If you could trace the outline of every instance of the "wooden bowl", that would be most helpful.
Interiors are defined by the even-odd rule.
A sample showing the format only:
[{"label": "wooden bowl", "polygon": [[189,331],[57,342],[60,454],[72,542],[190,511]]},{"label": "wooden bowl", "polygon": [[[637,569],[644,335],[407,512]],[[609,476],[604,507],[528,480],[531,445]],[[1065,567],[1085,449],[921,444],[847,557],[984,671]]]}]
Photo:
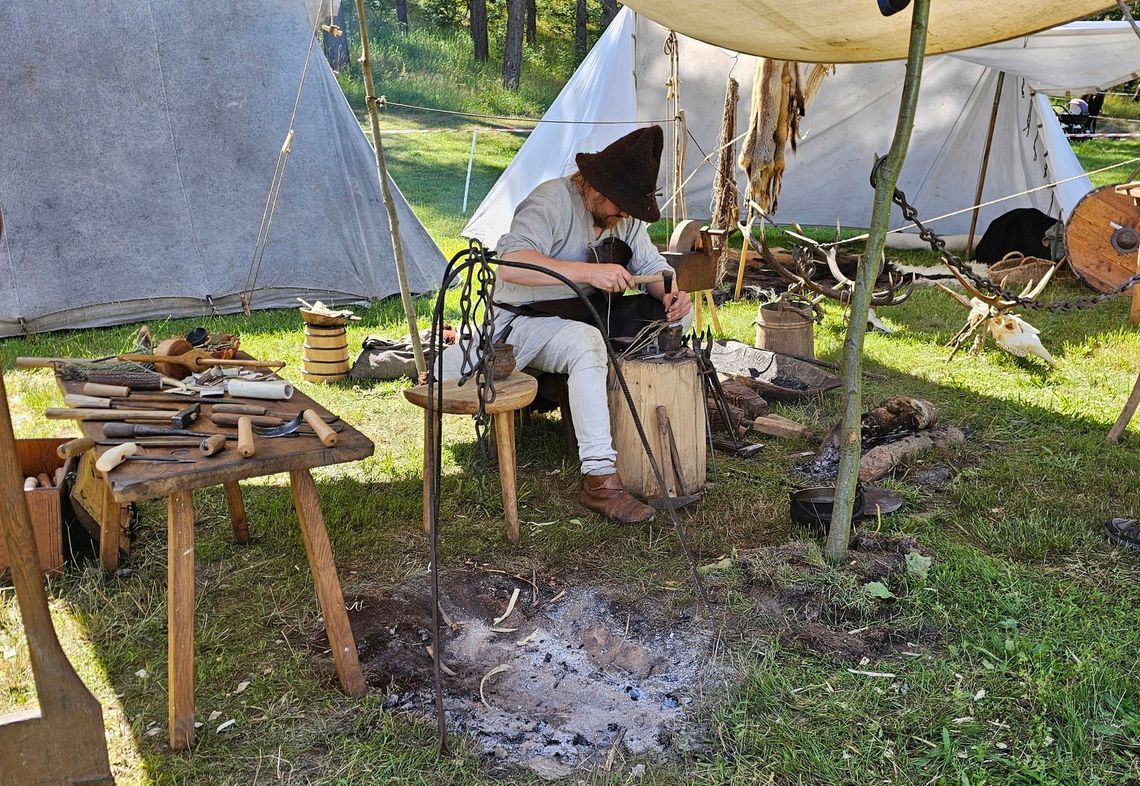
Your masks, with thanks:
[{"label": "wooden bowl", "polygon": [[[195,349],[183,335],[161,341],[152,353],[157,356],[175,356],[180,355]],[[186,378],[191,372],[189,368],[179,364],[155,362],[154,366],[157,373],[180,380]]]}]

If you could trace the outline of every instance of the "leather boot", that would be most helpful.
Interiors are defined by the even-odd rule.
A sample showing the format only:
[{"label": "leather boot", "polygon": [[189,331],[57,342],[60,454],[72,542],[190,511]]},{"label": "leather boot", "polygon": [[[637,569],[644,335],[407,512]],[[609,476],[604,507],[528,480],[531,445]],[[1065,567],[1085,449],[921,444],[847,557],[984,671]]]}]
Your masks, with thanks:
[{"label": "leather boot", "polygon": [[653,508],[641,502],[625,491],[619,474],[615,472],[607,475],[584,475],[583,480],[583,492],[581,498],[582,504],[589,509],[600,514],[613,521],[623,524],[636,524],[645,523],[653,520],[655,513]]}]

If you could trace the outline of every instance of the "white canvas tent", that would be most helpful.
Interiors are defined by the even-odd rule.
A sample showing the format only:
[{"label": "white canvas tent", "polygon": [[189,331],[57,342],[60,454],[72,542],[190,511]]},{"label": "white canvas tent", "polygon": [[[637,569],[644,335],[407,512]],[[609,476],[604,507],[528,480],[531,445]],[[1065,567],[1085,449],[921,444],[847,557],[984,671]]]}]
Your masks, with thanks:
[{"label": "white canvas tent", "polygon": [[[216,0],[160,4],[144,0],[80,4],[62,0],[0,3],[0,209],[5,227],[0,240],[0,335],[239,310],[278,153],[284,142],[313,28],[303,0],[260,0],[235,4]],[[293,145],[252,299],[254,307],[295,306],[297,296],[340,303],[385,297],[398,291],[391,239],[371,148],[317,45],[314,51],[297,117]],[[444,257],[393,184],[411,286],[417,292],[439,285]]]},{"label": "white canvas tent", "polygon": [[[1063,134],[1044,92],[1077,94],[1114,85],[1140,74],[1140,42],[1126,23],[1076,23],[1011,41],[926,59],[914,133],[899,185],[926,218],[971,207],[999,72],[1006,72],[983,201],[1074,178],[1063,185],[981,209],[978,235],[993,218],[1016,207],[1035,207],[1052,215],[1064,216],[1091,187]],[[641,124],[668,121],[665,88],[669,65],[662,49],[668,30],[626,8],[618,15],[543,118],[572,123],[543,123],[535,130],[464,228],[464,235],[493,246],[508,227],[515,206],[537,183],[572,172],[576,152],[596,150]],[[790,154],[775,219],[809,225],[867,227],[873,202],[868,176],[874,156],[889,149],[905,68],[901,61],[837,66],[807,110],[797,155]],[[679,35],[680,98],[690,135],[685,174],[697,173],[685,185],[689,216],[709,217],[713,166],[701,160],[716,148],[727,76],[741,81],[738,118],[747,119],[755,59]],[[969,230],[969,210],[933,225],[942,234],[960,234]],[[891,227],[905,224],[896,209]]]}]

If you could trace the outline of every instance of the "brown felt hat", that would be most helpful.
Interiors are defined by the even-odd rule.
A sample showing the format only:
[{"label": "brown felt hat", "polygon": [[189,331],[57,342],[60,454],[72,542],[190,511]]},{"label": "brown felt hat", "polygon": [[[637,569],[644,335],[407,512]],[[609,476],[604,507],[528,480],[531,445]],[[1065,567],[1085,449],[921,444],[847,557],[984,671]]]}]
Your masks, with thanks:
[{"label": "brown felt hat", "polygon": [[659,125],[638,129],[618,139],[599,152],[576,154],[576,163],[585,180],[596,190],[611,201],[620,209],[636,219],[650,223],[656,222],[660,217],[660,210],[656,200],[657,179],[664,142],[664,133]]}]

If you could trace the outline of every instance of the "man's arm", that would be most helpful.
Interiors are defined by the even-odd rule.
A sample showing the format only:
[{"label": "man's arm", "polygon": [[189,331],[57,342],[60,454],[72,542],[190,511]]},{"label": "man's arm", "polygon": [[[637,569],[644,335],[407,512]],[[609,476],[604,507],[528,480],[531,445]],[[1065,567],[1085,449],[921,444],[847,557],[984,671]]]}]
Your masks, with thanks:
[{"label": "man's arm", "polygon": [[[634,286],[631,274],[622,266],[614,264],[602,264],[552,259],[536,251],[518,250],[504,254],[500,257],[506,261],[516,261],[541,267],[560,274],[576,284],[592,286],[602,291],[620,293]],[[556,285],[562,282],[543,272],[503,266],[499,266],[496,271],[497,278],[505,282],[531,287]]]}]

